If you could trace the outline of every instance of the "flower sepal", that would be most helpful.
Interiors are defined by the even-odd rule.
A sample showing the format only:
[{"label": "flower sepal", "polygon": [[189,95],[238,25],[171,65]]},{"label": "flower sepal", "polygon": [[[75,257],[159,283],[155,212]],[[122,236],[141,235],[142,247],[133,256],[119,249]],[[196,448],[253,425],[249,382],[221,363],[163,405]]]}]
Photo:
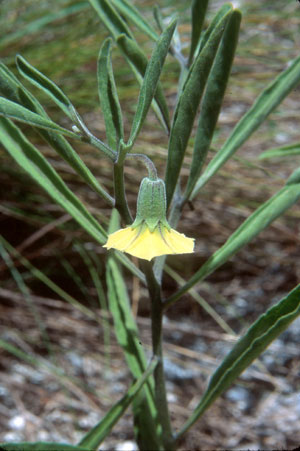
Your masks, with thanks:
[{"label": "flower sepal", "polygon": [[162,179],[151,180],[151,179],[147,177],[142,180],[140,187],[138,196],[136,218],[131,227],[135,228],[139,226],[144,222],[146,223],[150,231],[153,232],[159,223],[163,224],[167,229],[171,229],[166,218],[166,202],[165,185]]},{"label": "flower sepal", "polygon": [[194,252],[194,239],[187,237],[171,228],[166,218],[166,199],[164,182],[160,179],[152,180],[149,178],[144,178],[141,183],[138,197],[136,218],[132,225],[113,233],[108,236],[108,240],[104,247],[116,249],[142,259],[150,260],[155,257],[163,255],[174,254],[182,254]]}]

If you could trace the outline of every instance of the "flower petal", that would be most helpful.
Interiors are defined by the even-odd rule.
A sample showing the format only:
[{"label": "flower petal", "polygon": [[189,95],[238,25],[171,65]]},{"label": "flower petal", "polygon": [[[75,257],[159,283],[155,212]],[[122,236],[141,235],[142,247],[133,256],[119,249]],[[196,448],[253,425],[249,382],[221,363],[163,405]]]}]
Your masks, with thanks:
[{"label": "flower petal", "polygon": [[184,234],[180,233],[173,229],[169,230],[165,229],[163,233],[164,238],[170,247],[173,251],[174,254],[193,253],[194,251],[194,240],[195,239],[186,237]]},{"label": "flower petal", "polygon": [[162,237],[160,232],[157,227],[152,233],[147,226],[144,226],[142,231],[138,237],[126,250],[130,254],[143,259],[150,260],[157,256],[173,253],[171,249]]},{"label": "flower petal", "polygon": [[124,252],[137,237],[139,233],[139,228],[133,229],[130,227],[128,227],[124,229],[121,229],[113,233],[108,236],[108,239],[104,247],[110,249],[112,248],[117,249]]},{"label": "flower petal", "polygon": [[194,239],[188,238],[184,235],[172,229],[168,230],[169,229],[161,224],[159,224],[152,233],[145,223],[140,226],[135,228],[129,227],[120,230],[109,235],[108,240],[104,247],[109,249],[114,248],[124,252],[126,252],[136,257],[148,260],[161,255],[191,253],[194,251]]}]

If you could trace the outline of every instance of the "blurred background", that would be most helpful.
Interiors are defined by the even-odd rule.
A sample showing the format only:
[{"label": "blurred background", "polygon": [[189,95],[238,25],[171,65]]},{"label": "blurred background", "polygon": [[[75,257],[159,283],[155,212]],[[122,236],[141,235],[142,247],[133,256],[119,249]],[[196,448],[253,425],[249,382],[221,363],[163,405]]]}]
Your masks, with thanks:
[{"label": "blurred background", "polygon": [[[0,145],[0,441],[60,441],[76,443],[124,393],[130,384],[130,377],[113,333],[111,318],[106,311],[105,288],[105,250],[91,239],[12,159]],[[299,205],[296,205],[228,262],[169,310],[165,323],[166,368],[170,406],[175,429],[181,425],[198,402],[210,375],[244,329],[271,305],[299,283],[300,275]],[[234,157],[205,187],[190,207],[186,207],[178,230],[196,239],[196,253],[192,255],[167,257],[168,269],[163,281],[164,296],[172,295],[182,278],[188,279],[200,266],[258,206],[283,186],[287,178],[300,162],[299,156],[258,160],[262,151],[300,141],[299,120],[300,87],[297,87],[284,101]],[[58,0],[1,0],[0,5],[0,58],[17,76],[14,61],[18,52],[62,88],[76,107],[93,133],[105,141],[105,129],[97,92],[96,67],[99,48],[108,33],[86,1]],[[297,320],[207,413],[181,444],[182,449],[296,448],[300,441],[299,352],[300,324]],[[241,33],[231,77],[211,151],[211,157],[220,147],[257,96],[299,53],[300,4],[294,0],[253,1],[242,0],[233,2],[243,13]],[[37,134],[22,125],[22,129],[99,221],[106,225],[109,218],[109,208]],[[113,48],[113,66],[127,134],[134,114],[139,88],[118,50]],[[134,150],[151,156],[163,178],[166,160],[167,139],[151,111]],[[147,291],[134,276],[124,273],[145,348],[151,353]],[[73,147],[108,191],[112,194],[112,168],[110,162],[88,145],[75,142]],[[131,417],[129,412],[118,424],[101,449],[134,449]],[[182,46],[189,42],[189,2],[166,0],[159,2],[165,18],[179,11]],[[174,107],[179,69],[177,62],[169,57],[162,75],[162,82],[171,111]],[[125,170],[129,202],[133,212],[143,168],[130,159]],[[37,96],[53,120],[69,128],[69,122],[49,99],[24,80],[24,84]],[[153,0],[134,2],[153,24]],[[133,27],[137,39],[149,57],[154,44]],[[208,19],[225,2],[210,0]],[[192,138],[183,171],[183,181],[187,175],[193,144]],[[203,310],[203,299],[210,305],[211,313]]]}]

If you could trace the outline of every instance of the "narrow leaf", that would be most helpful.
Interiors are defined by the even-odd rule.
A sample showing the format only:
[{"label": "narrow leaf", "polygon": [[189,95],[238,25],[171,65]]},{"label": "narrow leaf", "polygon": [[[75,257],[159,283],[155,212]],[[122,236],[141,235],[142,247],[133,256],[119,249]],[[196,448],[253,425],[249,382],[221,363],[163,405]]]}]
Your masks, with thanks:
[{"label": "narrow leaf", "polygon": [[199,177],[211,143],[219,115],[230,74],[233,60],[235,53],[239,33],[241,18],[240,12],[235,10],[231,15],[226,26],[221,42],[207,82],[207,87],[201,105],[201,110],[196,134],[191,167],[185,195],[185,199],[188,199],[192,190]]},{"label": "narrow leaf", "polygon": [[4,64],[0,62],[0,92],[1,96],[5,97],[12,101],[17,103],[19,102],[18,93],[18,87],[19,83],[17,79],[14,75]]},{"label": "narrow leaf", "polygon": [[259,159],[263,159],[274,158],[290,156],[300,155],[300,142],[296,143],[271,149],[268,150],[263,152],[259,155]]},{"label": "narrow leaf", "polygon": [[94,320],[97,320],[96,314],[93,311],[86,307],[70,295],[57,285],[50,279],[41,271],[34,266],[21,254],[12,246],[0,234],[0,242],[14,258],[16,260],[26,268],[31,273],[33,277],[39,280],[46,286],[55,293],[62,299],[69,303],[76,309],[80,311],[81,313]]},{"label": "narrow leaf", "polygon": [[165,179],[166,183],[167,204],[170,205],[175,189],[186,149],[200,101],[205,87],[208,76],[227,22],[231,13],[231,9],[222,18],[213,31],[205,46],[197,57],[190,69],[181,92],[176,108],[169,142],[167,166]]},{"label": "narrow leaf", "polygon": [[92,451],[94,450],[96,451],[105,438],[106,438],[114,426],[124,414],[126,410],[133,401],[149,377],[153,372],[158,362],[157,358],[154,358],[151,362],[146,371],[131,387],[128,391],[125,396],[113,406],[101,421],[87,433],[79,443],[79,446],[85,447],[87,449]]},{"label": "narrow leaf", "polygon": [[205,46],[213,31],[220,21],[224,17],[228,14],[228,12],[232,11],[232,5],[230,4],[223,4],[219,9],[215,15],[210,22],[210,23],[208,27],[203,34],[200,39],[196,51],[195,49],[195,53],[198,57],[198,55],[202,50],[204,46]]},{"label": "narrow leaf", "polygon": [[0,141],[6,149],[19,165],[40,185],[46,190],[48,194],[72,216],[83,228],[102,245],[106,240],[106,233],[95,218],[89,213],[81,202],[65,184],[61,178],[37,149],[30,143],[16,126],[12,122],[5,118],[0,118]]},{"label": "narrow leaf", "polygon": [[102,21],[113,37],[115,41],[120,34],[124,34],[133,39],[134,39],[132,34],[129,28],[126,23],[122,18],[115,8],[112,3],[106,0],[89,0],[89,2],[96,12],[100,19]]},{"label": "narrow leaf", "polygon": [[[111,205],[113,205],[114,201],[111,197],[102,187],[85,164],[83,162],[72,147],[64,137],[48,130],[42,129],[36,129],[46,142],[50,144],[65,161],[102,197]],[[36,113],[48,119],[49,118],[42,106],[8,69],[4,64],[0,64],[0,93],[6,96],[10,100],[20,104],[34,113]]]},{"label": "narrow leaf", "polygon": [[300,184],[300,167],[298,167],[291,175],[288,179],[286,183],[286,185],[299,184]]},{"label": "narrow leaf", "polygon": [[210,162],[207,166],[204,172],[200,177],[192,193],[191,198],[195,197],[201,189],[209,180],[225,163],[242,145],[250,136],[262,123],[266,118],[295,87],[300,82],[300,56],[291,63],[288,68],[277,77],[261,94],[247,113],[242,117],[225,143],[214,158]]},{"label": "narrow leaf", "polygon": [[237,378],[270,344],[273,340],[279,336],[300,313],[300,284],[294,289],[288,295],[262,315],[252,325],[241,339],[236,344],[212,376],[207,389],[198,405],[191,416],[178,434],[177,438],[181,437],[202,415],[207,409]]},{"label": "narrow leaf", "polygon": [[71,102],[68,98],[63,92],[56,84],[43,74],[34,67],[20,55],[17,55],[16,60],[16,64],[19,71],[21,75],[25,78],[31,83],[36,86],[47,94],[62,110],[71,120],[75,121],[74,108]]},{"label": "narrow leaf", "polygon": [[[117,264],[112,256],[110,256],[107,265],[107,276],[108,296],[110,311],[113,317],[116,336],[119,343],[122,348],[129,368],[134,378],[139,378],[145,372],[146,366],[146,360],[143,348],[140,341],[137,326],[132,316],[127,290],[126,286]],[[142,438],[148,442],[149,449],[161,449],[160,444],[160,436],[161,432],[157,424],[157,413],[154,401],[154,388],[153,379],[150,378],[141,393],[139,399],[135,400],[133,407],[134,409],[134,414],[138,428]]]},{"label": "narrow leaf", "polygon": [[149,36],[152,40],[156,41],[159,37],[154,28],[149,25],[149,24],[140,13],[136,7],[127,0],[113,0],[114,4],[121,13],[123,15],[130,20],[144,33]]},{"label": "narrow leaf", "polygon": [[236,253],[277,218],[285,212],[290,207],[300,199],[300,183],[287,185],[280,190],[271,198],[257,209],[252,215],[248,217],[240,227],[233,233],[222,247],[216,251],[198,271],[190,278],[188,282],[166,301],[165,307],[172,304],[182,296],[186,292],[197,283],[202,280],[231,258]]},{"label": "narrow leaf", "polygon": [[206,13],[209,0],[193,0],[191,7],[191,16],[192,28],[191,43],[189,59],[190,64],[193,60],[194,54],[198,45],[205,18]]},{"label": "narrow leaf", "polygon": [[[119,267],[114,258],[114,254],[112,252],[108,259],[106,275],[107,280],[109,306],[114,322],[115,333],[118,341],[123,350],[128,366],[132,374],[135,379],[139,378],[145,372],[146,366],[146,360],[143,348],[140,340],[137,326],[132,314],[127,289]],[[148,444],[149,449],[161,449],[161,440],[160,436],[162,432],[157,423],[157,412],[154,401],[154,383],[153,378],[149,378],[138,399],[135,400],[133,406],[135,420],[135,424],[142,440]],[[119,217],[115,209],[112,214],[109,230],[111,234],[118,226]]]},{"label": "narrow leaf", "polygon": [[123,138],[123,126],[122,115],[117,92],[113,74],[111,59],[111,45],[112,41],[109,37],[103,44],[100,50],[98,61],[98,68],[97,72],[98,80],[98,91],[102,110],[104,117],[106,129],[106,134],[109,146],[113,149],[117,150],[121,139]]},{"label": "narrow leaf", "polygon": [[[25,59],[18,55],[17,60],[17,65],[21,74],[34,84],[43,90],[46,94],[50,96],[54,101],[75,124],[78,125],[83,132],[85,141],[86,140],[106,154],[110,159],[115,160],[116,154],[113,150],[108,147],[100,140],[92,135],[84,123],[76,110],[66,95],[49,79],[28,63]],[[77,134],[72,135],[78,139],[79,139]],[[81,135],[80,138],[84,139]]]},{"label": "narrow leaf", "polygon": [[32,112],[20,105],[16,103],[6,99],[4,97],[0,97],[0,116],[4,116],[36,127],[45,129],[50,130],[56,133],[62,134],[78,140],[80,138],[77,134],[70,131],[66,129],[61,127],[50,120],[37,114]]},{"label": "narrow leaf", "polygon": [[[123,34],[118,37],[117,43],[119,47],[123,53],[135,76],[140,85],[142,85],[148,63],[148,59],[138,45],[134,41]],[[170,126],[169,112],[167,104],[160,82],[158,82],[157,87],[152,104],[152,107],[158,119],[169,134]]]},{"label": "narrow leaf", "polygon": [[157,85],[170,44],[174,32],[176,27],[176,23],[174,20],[166,29],[158,39],[150,60],[147,66],[142,86],[140,91],[137,108],[133,122],[129,140],[130,144],[134,142],[144,121],[156,91]]},{"label": "narrow leaf", "polygon": [[[140,77],[144,75],[148,60],[137,44],[128,26],[111,2],[110,3],[106,0],[88,0],[97,13],[100,19],[110,32],[112,37],[117,41],[121,35],[126,36],[130,42],[126,47],[129,47],[131,55],[128,55],[128,48],[123,52],[135,76],[140,84],[142,84],[143,79]],[[159,120],[167,131],[169,130],[168,110],[166,104],[161,88],[158,87],[155,99],[158,102],[153,102],[152,106]],[[139,54],[138,60],[140,64],[136,65],[136,54]],[[132,46],[134,48],[135,58],[133,58]]]}]

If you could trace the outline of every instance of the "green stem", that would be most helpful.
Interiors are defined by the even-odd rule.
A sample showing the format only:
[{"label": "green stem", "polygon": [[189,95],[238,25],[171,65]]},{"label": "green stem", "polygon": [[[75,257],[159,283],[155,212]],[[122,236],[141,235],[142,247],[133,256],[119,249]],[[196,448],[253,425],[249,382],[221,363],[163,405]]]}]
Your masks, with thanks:
[{"label": "green stem", "polygon": [[158,421],[162,428],[162,436],[164,449],[170,451],[175,451],[175,442],[173,437],[167,399],[163,361],[162,332],[163,306],[161,296],[161,288],[154,275],[151,263],[149,262],[142,262],[142,268],[146,276],[148,288],[151,300],[152,337],[153,356],[158,358],[158,364],[154,372],[155,390],[155,401],[158,414]]},{"label": "green stem", "polygon": [[114,165],[114,179],[115,201],[115,207],[119,212],[126,224],[131,224],[133,221],[127,202],[125,193],[124,180],[124,170],[123,165],[116,162]]},{"label": "green stem", "polygon": [[80,138],[84,142],[88,142],[95,147],[101,151],[108,157],[113,161],[115,161],[117,157],[117,152],[114,151],[91,133],[74,107],[71,108],[71,113],[73,116],[74,121],[77,125],[83,134],[84,135]]},{"label": "green stem", "polygon": [[148,171],[148,175],[151,180],[157,180],[157,172],[156,168],[154,164],[150,158],[143,154],[139,154],[129,153],[131,154],[127,154],[127,158],[131,158],[132,157],[138,159],[146,166]]}]

